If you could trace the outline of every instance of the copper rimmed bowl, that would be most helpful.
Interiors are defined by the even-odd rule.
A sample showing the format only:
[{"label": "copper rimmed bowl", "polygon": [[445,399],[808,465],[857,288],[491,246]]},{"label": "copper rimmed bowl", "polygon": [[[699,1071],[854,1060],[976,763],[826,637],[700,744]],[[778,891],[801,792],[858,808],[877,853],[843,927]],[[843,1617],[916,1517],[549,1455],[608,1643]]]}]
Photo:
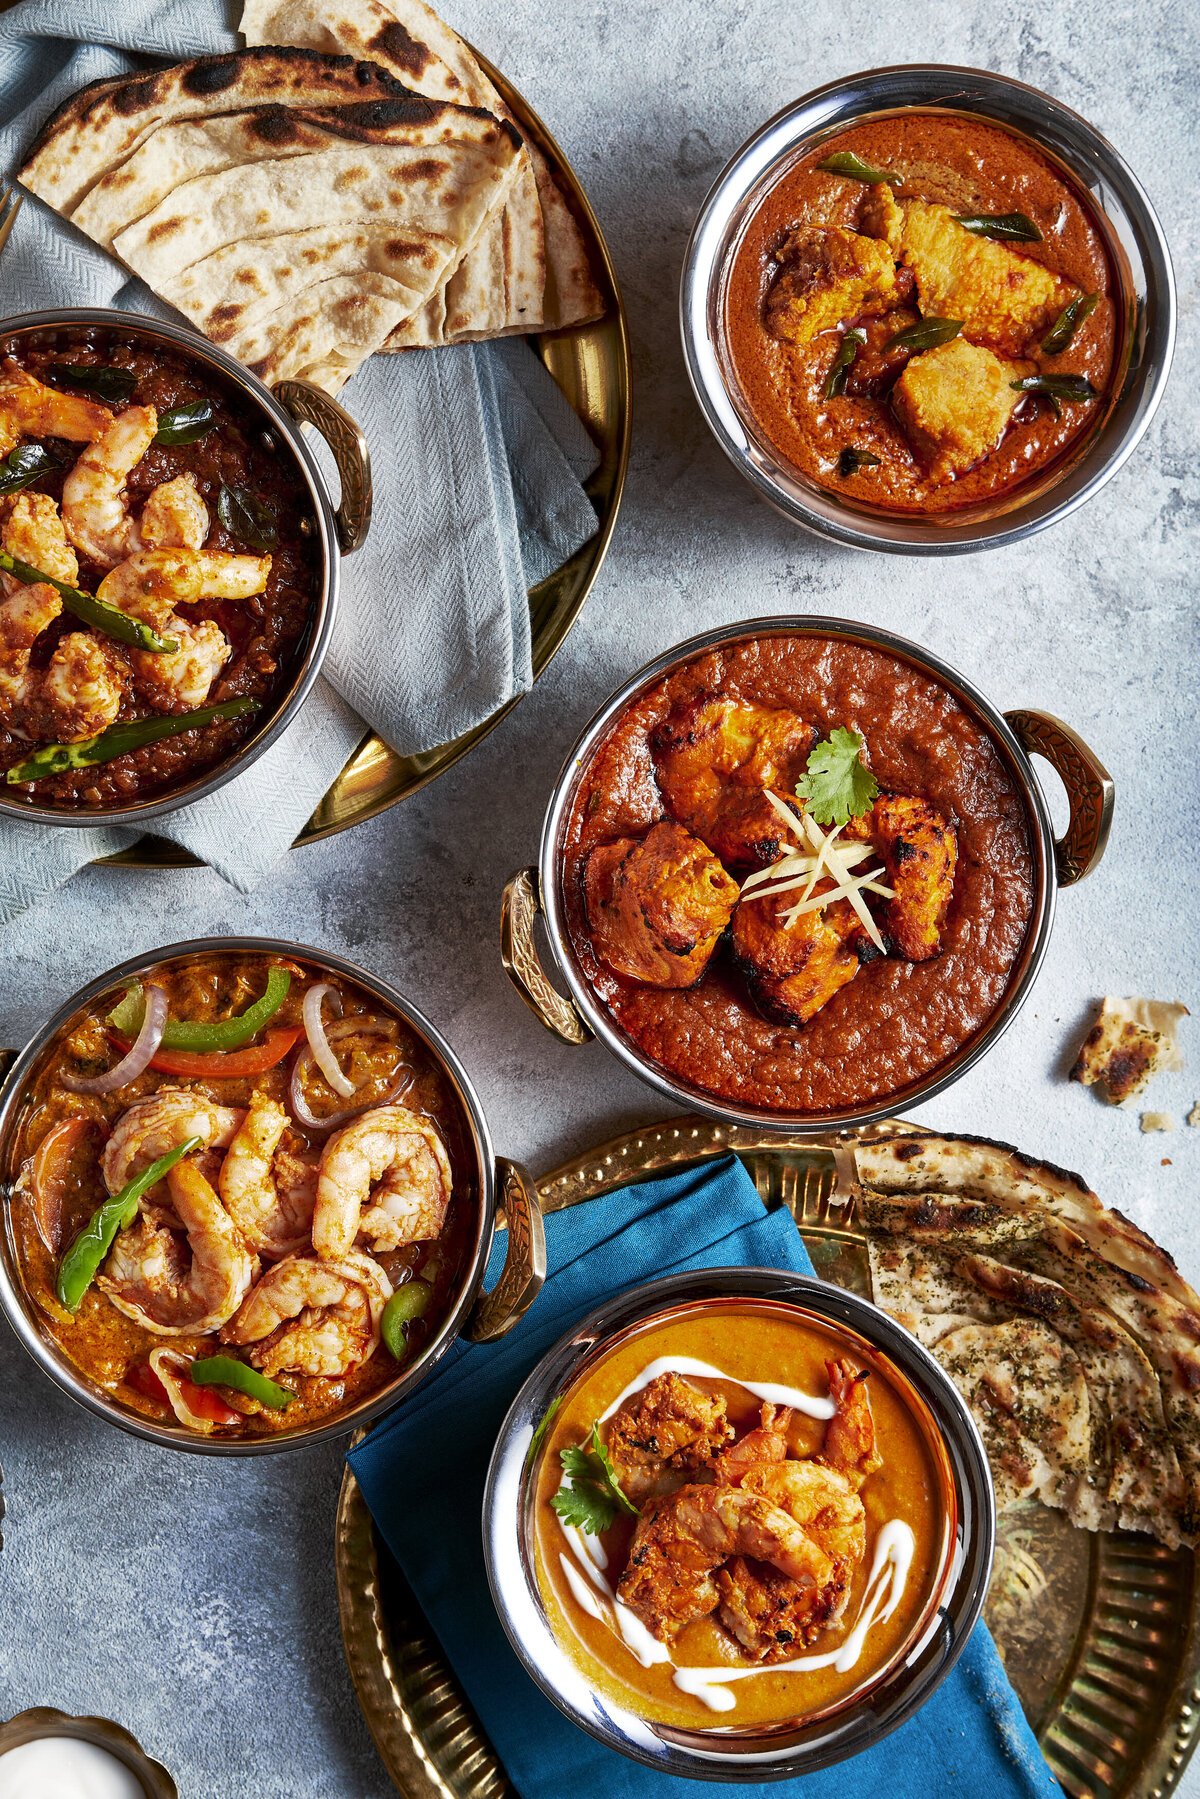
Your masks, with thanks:
[{"label": "copper rimmed bowl", "polygon": [[[972,683],[932,653],[900,636],[851,621],[819,616],[785,616],[738,622],[688,640],[641,669],[597,711],[568,755],[549,801],[543,828],[539,864],[519,871],[505,887],[501,925],[501,956],[513,985],[547,1028],[565,1044],[579,1045],[597,1037],[622,1063],[681,1110],[694,1110],[727,1123],[810,1135],[875,1122],[930,1099],[965,1074],[989,1051],[1027,999],[1050,943],[1057,892],[1090,874],[1103,855],[1111,824],[1115,788],[1101,762],[1071,728],[1047,712],[1021,709],[1002,714]],[[738,1104],[668,1072],[635,1042],[597,997],[574,945],[568,923],[565,841],[574,801],[603,742],[621,714],[647,690],[709,650],[775,635],[805,635],[838,640],[889,653],[939,683],[985,729],[1024,800],[1033,865],[1033,912],[1004,995],[984,1024],[952,1055],[923,1076],[862,1103],[817,1113]],[[1057,841],[1030,756],[1042,756],[1063,780],[1070,806],[1069,828]],[[552,984],[540,959],[534,928],[540,916],[567,998]]]},{"label": "copper rimmed bowl", "polygon": [[[786,1780],[845,1760],[891,1733],[915,1713],[951,1672],[979,1617],[989,1583],[995,1542],[995,1501],[986,1455],[966,1404],[932,1356],[892,1320],[861,1298],[808,1277],[766,1268],[721,1268],[675,1275],[620,1295],[591,1314],[547,1352],[518,1394],[501,1428],[489,1471],[483,1515],[484,1550],[492,1596],[505,1631],[528,1674],[566,1717],[607,1746],[664,1774],[729,1783]],[[767,1300],[785,1306],[799,1322],[835,1327],[869,1368],[881,1359],[909,1390],[912,1412],[921,1422],[942,1491],[942,1538],[931,1571],[929,1596],[905,1643],[860,1688],[821,1713],[751,1729],[689,1730],[648,1722],[591,1685],[568,1654],[550,1621],[538,1578],[533,1512],[547,1411],[622,1337],[681,1306],[731,1300]]]},{"label": "copper rimmed bowl", "polygon": [[[365,437],[346,411],[310,381],[285,379],[270,389],[239,363],[191,329],[114,309],[45,310],[0,320],[0,354],[15,354],[23,347],[54,347],[60,333],[93,332],[98,345],[118,339],[183,353],[220,390],[231,394],[259,423],[266,444],[289,459],[311,501],[311,525],[319,550],[318,584],[303,637],[294,653],[286,687],[265,711],[255,729],[223,761],[206,768],[168,792],[118,806],[68,810],[13,797],[0,782],[0,816],[65,827],[124,826],[147,829],[150,821],[208,796],[257,760],[292,722],[316,680],[329,645],[337,609],[341,559],[367,541],[372,507],[370,457]],[[300,429],[309,424],[320,432],[335,459],[342,497],[335,510],[314,455]]]},{"label": "copper rimmed bowl", "polygon": [[[1176,331],[1176,297],[1167,240],[1147,195],[1122,157],[1087,121],[1045,93],[1008,77],[968,68],[919,64],[880,68],[833,81],[802,97],[761,126],[721,172],[701,208],[685,254],[680,299],[682,337],[689,378],[706,421],[729,460],[760,496],[785,516],[826,538],[855,547],[915,555],[954,555],[1018,542],[1066,517],[1095,496],[1132,454],[1157,410],[1168,378]],[[746,225],[767,192],[793,162],[839,130],[874,119],[930,109],[986,121],[1033,140],[1040,151],[1084,189],[1104,235],[1121,291],[1123,324],[1108,400],[1067,457],[1024,486],[970,510],[918,517],[871,508],[817,486],[780,458],[757,428],[740,394],[724,342],[724,304],[729,270]]]},{"label": "copper rimmed bowl", "polygon": [[[102,974],[71,997],[14,1059],[0,1088],[0,1307],[28,1353],[65,1393],[96,1415],[148,1441],[172,1448],[210,1455],[256,1455],[299,1447],[357,1430],[399,1402],[421,1382],[461,1334],[473,1342],[494,1342],[514,1326],[537,1297],[545,1278],[545,1241],[536,1186],[521,1165],[495,1155],[487,1121],[465,1067],[434,1025],[394,988],[355,964],[308,946],[267,938],[231,937],[189,941],[136,957]],[[58,1035],[84,1005],[110,994],[114,1005],[131,982],[144,979],[156,969],[214,950],[299,958],[321,970],[348,978],[401,1018],[440,1071],[455,1101],[470,1151],[469,1196],[475,1210],[474,1235],[451,1306],[427,1344],[387,1385],[331,1417],[260,1439],[214,1440],[173,1424],[158,1423],[124,1404],[79,1369],[43,1327],[37,1306],[25,1289],[11,1214],[11,1194],[18,1170],[13,1164],[13,1144],[29,1081]],[[488,1293],[481,1288],[502,1205],[508,1225],[508,1251],[500,1278]]]}]

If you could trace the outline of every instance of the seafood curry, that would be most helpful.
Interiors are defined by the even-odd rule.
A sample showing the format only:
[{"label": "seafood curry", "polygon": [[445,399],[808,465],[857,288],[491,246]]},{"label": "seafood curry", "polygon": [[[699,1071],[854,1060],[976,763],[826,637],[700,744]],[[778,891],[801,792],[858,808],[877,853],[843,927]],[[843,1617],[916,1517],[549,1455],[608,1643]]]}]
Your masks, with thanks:
[{"label": "seafood curry", "polygon": [[112,809],[167,793],[230,756],[287,689],[318,590],[318,545],[310,498],[285,448],[214,374],[168,346],[110,332],[62,330],[43,340],[22,337],[0,347],[0,755],[8,799],[69,810]]},{"label": "seafood curry", "polygon": [[436,1335],[459,1294],[478,1232],[470,1143],[445,1077],[404,1020],[341,975],[262,953],[219,952],[172,960],[126,990],[111,990],[78,1013],[47,1047],[24,1092],[10,1168],[10,1227],[26,1289],[44,1330],[81,1374],[137,1414],[207,1436],[254,1437],[313,1424],[372,1396]]},{"label": "seafood curry", "polygon": [[955,1531],[952,1490],[936,1429],[906,1382],[883,1358],[795,1307],[775,1302],[706,1302],[663,1313],[598,1353],[555,1413],[536,1479],[533,1520],[539,1586],[555,1633],[591,1683],[643,1718],[681,1728],[741,1730],[808,1719],[864,1690],[914,1641],[936,1605]]},{"label": "seafood curry", "polygon": [[1098,216],[1072,178],[1027,138],[971,116],[915,111],[864,122],[828,138],[783,171],[752,214],[733,259],[725,301],[725,348],[736,392],[755,429],[801,474],[848,499],[897,512],[931,514],[992,503],[1055,469],[1094,429],[1105,412],[1122,329],[1120,288]]},{"label": "seafood curry", "polygon": [[619,715],[581,781],[567,827],[564,855],[567,923],[586,978],[637,1047],[678,1079],[740,1104],[814,1113],[861,1105],[901,1089],[943,1063],[982,1026],[1002,999],[1025,940],[1033,905],[1033,869],[1025,802],[988,731],[933,677],[889,654],[848,640],[782,633],[726,645],[670,673]]}]

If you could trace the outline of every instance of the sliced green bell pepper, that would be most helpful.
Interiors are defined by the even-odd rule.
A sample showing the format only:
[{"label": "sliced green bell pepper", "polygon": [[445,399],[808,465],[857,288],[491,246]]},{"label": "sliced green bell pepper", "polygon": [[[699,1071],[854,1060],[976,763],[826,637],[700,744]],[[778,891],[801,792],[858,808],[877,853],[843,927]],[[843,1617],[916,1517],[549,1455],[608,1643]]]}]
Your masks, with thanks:
[{"label": "sliced green bell pepper", "polygon": [[[168,1021],[164,1031],[160,1047],[200,1053],[224,1052],[236,1049],[250,1041],[280,1009],[290,989],[291,972],[279,965],[271,965],[264,994],[241,1014],[218,1022]],[[144,1015],[144,996],[140,982],[128,987],[124,997],[108,1016],[108,1022],[122,1037],[134,1040],[140,1030]]]},{"label": "sliced green bell pepper", "polygon": [[61,1304],[72,1313],[76,1311],[106,1257],[118,1231],[134,1222],[139,1200],[182,1159],[202,1145],[200,1137],[193,1136],[152,1163],[116,1194],[101,1204],[61,1259],[56,1277],[56,1292]]},{"label": "sliced green bell pepper", "polygon": [[285,1409],[297,1397],[294,1393],[272,1381],[260,1372],[231,1356],[218,1355],[192,1362],[188,1378],[199,1385],[220,1385],[234,1389],[257,1401],[265,1407],[275,1410]]}]

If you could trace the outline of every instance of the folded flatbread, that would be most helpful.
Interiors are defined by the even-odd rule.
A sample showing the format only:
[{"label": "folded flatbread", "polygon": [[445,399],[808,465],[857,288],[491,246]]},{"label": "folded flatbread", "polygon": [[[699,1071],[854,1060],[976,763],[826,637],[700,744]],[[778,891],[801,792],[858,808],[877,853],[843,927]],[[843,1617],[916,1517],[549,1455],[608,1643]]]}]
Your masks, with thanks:
[{"label": "folded flatbread", "polygon": [[[545,159],[534,145],[526,145],[506,205],[448,280],[443,298],[391,334],[387,350],[563,327],[601,316],[604,302],[593,278],[583,238]],[[327,52],[342,52],[379,64],[405,85],[426,96],[484,108],[499,117],[511,119],[506,105],[468,47],[422,0],[336,0],[327,7],[316,0],[245,0],[241,26],[248,45],[297,45]]]},{"label": "folded flatbread", "polygon": [[867,1235],[875,1300],[931,1349],[967,1398],[985,1439],[1001,1504],[1032,1494],[1088,1529],[1128,1528],[1148,1531],[1172,1547],[1200,1543],[1200,1300],[1162,1249],[1121,1214],[1105,1207],[1080,1178],[997,1145],[919,1134],[856,1147],[859,1216]]}]

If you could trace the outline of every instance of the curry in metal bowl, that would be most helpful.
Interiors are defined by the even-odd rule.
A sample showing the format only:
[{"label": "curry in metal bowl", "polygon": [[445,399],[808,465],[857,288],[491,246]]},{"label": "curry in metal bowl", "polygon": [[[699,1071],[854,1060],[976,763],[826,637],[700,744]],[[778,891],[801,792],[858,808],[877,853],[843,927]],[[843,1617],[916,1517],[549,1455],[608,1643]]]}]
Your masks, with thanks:
[{"label": "curry in metal bowl", "polygon": [[1124,327],[1123,293],[1113,238],[1077,180],[1028,136],[976,116],[915,108],[853,124],[793,158],[758,201],[736,246],[724,294],[723,341],[734,392],[753,427],[800,475],[853,501],[900,513],[931,514],[1001,502],[1072,455],[1090,437],[1108,410]]},{"label": "curry in metal bowl", "polygon": [[163,798],[228,761],[284,701],[306,647],[322,583],[321,547],[310,494],[288,449],[264,427],[265,419],[212,365],[132,321],[129,330],[79,324],[0,340],[0,764],[7,803],[68,814],[108,812]]},{"label": "curry in metal bowl", "polygon": [[167,961],[131,985],[103,991],[56,1032],[27,1074],[10,1138],[8,1230],[21,1280],[44,1334],[75,1369],[128,1413],[209,1439],[245,1442],[316,1427],[380,1394],[433,1344],[460,1297],[479,1236],[479,1201],[470,1133],[447,1075],[406,1020],[345,975],[280,953],[207,949]]}]

